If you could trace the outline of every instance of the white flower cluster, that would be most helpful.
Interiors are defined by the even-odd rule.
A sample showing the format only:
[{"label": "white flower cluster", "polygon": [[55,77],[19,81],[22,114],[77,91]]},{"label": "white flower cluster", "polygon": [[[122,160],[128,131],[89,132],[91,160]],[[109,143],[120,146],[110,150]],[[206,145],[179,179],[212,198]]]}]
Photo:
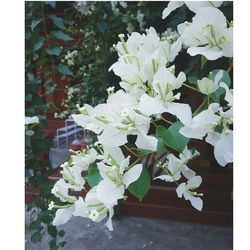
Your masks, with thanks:
[{"label": "white flower cluster", "polygon": [[[142,164],[134,164],[130,165],[130,157],[125,158],[120,148],[112,148],[104,147],[104,151],[100,154],[93,148],[77,152],[77,154],[72,156],[69,162],[62,164],[63,169],[61,172],[62,178],[56,182],[51,192],[57,197],[59,198],[61,204],[56,205],[53,201],[49,204],[49,210],[57,208],[56,215],[53,221],[53,225],[57,226],[65,223],[73,216],[85,217],[90,219],[95,222],[100,222],[109,215],[109,218],[106,224],[109,230],[113,230],[112,224],[111,220],[114,212],[113,207],[118,204],[118,200],[125,198],[124,194],[129,185],[138,179],[142,170]],[[88,191],[84,199],[79,194],[80,191],[85,190],[85,177],[81,174],[84,172],[95,165],[96,165],[102,178],[102,180]]]},{"label": "white flower cluster", "polygon": [[[125,158],[120,148],[124,146],[132,153],[127,143],[131,143],[129,138],[134,137],[134,143],[137,148],[137,154],[141,149],[156,153],[159,145],[157,137],[152,132],[151,125],[160,120],[166,121],[162,114],[167,113],[174,117],[184,125],[178,131],[187,138],[202,139],[214,146],[214,154],[218,163],[223,166],[233,161],[232,153],[233,137],[233,96],[232,91],[225,82],[224,71],[219,69],[213,76],[204,77],[197,81],[196,89],[185,83],[187,78],[184,72],[176,72],[173,62],[182,49],[188,48],[187,52],[192,56],[199,54],[203,55],[209,60],[214,60],[220,57],[232,57],[232,27],[227,27],[227,22],[222,12],[215,7],[222,3],[210,3],[202,4],[185,2],[190,9],[196,13],[191,23],[185,23],[178,26],[178,34],[169,29],[160,37],[152,26],[143,34],[134,32],[126,38],[123,34],[118,35],[120,40],[114,47],[118,54],[118,60],[110,68],[120,79],[121,90],[115,91],[114,87],[107,88],[108,96],[106,102],[93,107],[87,104],[80,107],[78,105],[79,114],[72,115],[75,122],[86,129],[96,133],[98,141],[96,145],[100,145],[103,149],[99,155],[93,148],[86,152],[72,157],[70,164],[63,165],[62,179],[56,183],[53,193],[65,204],[61,205],[50,204],[50,208],[58,208],[54,222],[54,226],[64,223],[70,219],[72,215],[86,217],[98,222],[109,216],[107,227],[112,230],[111,219],[113,215],[113,208],[124,195],[125,189],[139,178],[142,171],[142,164],[135,164],[142,159],[141,155],[134,154],[139,158],[133,163],[129,164],[129,157]],[[186,164],[198,154],[197,152],[192,153],[186,146],[177,158],[173,153],[169,154],[164,162],[158,162],[157,166],[163,170],[164,174],[155,178],[178,184],[177,195],[190,201],[194,208],[201,210],[203,205],[201,198],[202,194],[195,192],[194,189],[199,187],[202,181],[201,177],[196,175]],[[84,188],[86,178],[82,177],[82,171],[88,171],[91,165],[98,169],[102,179],[97,185],[91,188],[84,198],[73,196],[71,191],[78,192]],[[189,104],[180,102],[182,86],[188,87],[204,95],[204,100],[200,107],[193,113]],[[184,2],[170,3],[168,7],[164,12],[164,17]],[[221,101],[216,101],[211,97],[219,91]],[[182,176],[186,178],[186,182],[178,183]]]},{"label": "white flower cluster", "polygon": [[73,66],[75,64],[74,61],[75,57],[77,56],[78,52],[77,50],[73,50],[72,52],[68,51],[67,54],[66,54],[64,59],[62,59],[63,64],[65,62],[67,62],[68,66]]},{"label": "white flower cluster", "polygon": [[215,60],[221,57],[233,57],[233,30],[232,23],[229,23],[229,28],[225,15],[216,7],[220,7],[223,3],[223,1],[207,1],[187,2],[177,1],[175,2],[170,2],[167,7],[163,12],[162,18],[166,18],[171,12],[180,7],[185,3],[190,10],[196,13],[196,14],[193,18],[191,23],[187,22],[178,25],[178,31],[183,39],[183,45],[188,48],[187,52],[192,56],[200,54],[204,56],[209,60]]},{"label": "white flower cluster", "polygon": [[[193,191],[194,189],[199,187],[202,181],[201,176],[196,176],[194,171],[192,170],[186,165],[190,160],[199,155],[199,154],[196,150],[193,154],[186,146],[182,153],[180,153],[179,158],[172,154],[168,155],[164,163],[160,162],[156,165],[163,170],[165,174],[157,177],[154,179],[159,179],[163,180],[167,182],[175,182],[178,186],[176,190],[178,196],[180,199],[183,195],[185,199],[190,201],[193,207],[200,211],[201,211],[203,206],[203,202],[200,196],[204,194]],[[179,184],[177,181],[181,179],[181,172],[186,179],[187,179],[187,183],[183,183]]]}]

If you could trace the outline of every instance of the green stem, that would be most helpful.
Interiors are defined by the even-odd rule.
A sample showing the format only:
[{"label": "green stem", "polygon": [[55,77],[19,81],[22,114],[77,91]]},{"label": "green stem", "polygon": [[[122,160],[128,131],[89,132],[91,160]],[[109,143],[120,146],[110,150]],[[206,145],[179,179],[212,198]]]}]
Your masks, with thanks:
[{"label": "green stem", "polygon": [[125,148],[133,155],[138,158],[139,158],[139,155],[138,155],[129,148],[128,146],[124,145]]},{"label": "green stem", "polygon": [[161,118],[161,119],[170,124],[172,124],[174,123],[164,118],[163,117],[162,115]]},{"label": "green stem", "polygon": [[206,106],[208,97],[206,97],[198,108],[196,109],[192,115],[194,116],[198,114],[199,112],[204,106],[205,104]]},{"label": "green stem", "polygon": [[184,84],[183,82],[183,86],[184,86],[195,91],[200,93],[201,92],[197,89],[187,84]]},{"label": "green stem", "polygon": [[230,73],[233,67],[233,63],[231,63],[227,71],[229,73]]}]

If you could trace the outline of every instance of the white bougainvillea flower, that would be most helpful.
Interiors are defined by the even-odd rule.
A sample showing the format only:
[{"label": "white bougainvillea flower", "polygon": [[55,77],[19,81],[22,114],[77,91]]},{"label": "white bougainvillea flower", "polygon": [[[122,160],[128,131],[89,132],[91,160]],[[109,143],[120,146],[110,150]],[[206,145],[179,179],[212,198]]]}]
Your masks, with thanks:
[{"label": "white bougainvillea flower", "polygon": [[114,46],[118,52],[119,57],[118,61],[111,66],[109,70],[113,70],[116,75],[120,77],[122,81],[120,83],[121,87],[127,91],[133,94],[138,98],[147,91],[147,87],[146,83],[151,83],[155,74],[159,67],[164,66],[168,64],[173,61],[180,51],[182,47],[182,38],[180,37],[176,40],[172,39],[169,37],[162,39],[158,36],[154,28],[150,27],[151,28],[147,30],[147,34],[140,34],[135,32],[131,34],[126,42],[124,40],[121,36],[121,42]]},{"label": "white bougainvillea flower", "polygon": [[195,172],[189,168],[186,164],[188,163],[188,161],[195,157],[197,154],[197,152],[193,153],[186,147],[183,151],[179,156],[179,158],[172,154],[167,155],[167,160],[163,163],[159,162],[156,167],[160,167],[163,170],[165,174],[159,176],[153,179],[159,179],[163,180],[167,182],[174,182],[178,181],[181,177],[181,173],[183,174],[185,178],[189,179],[195,176]]},{"label": "white bougainvillea flower", "polygon": [[[86,119],[88,120],[87,125],[85,128],[91,130],[95,133],[99,134],[98,139],[101,144],[106,145],[111,147],[115,147],[123,145],[127,143],[127,135],[136,135],[137,139],[135,143],[137,147],[154,151],[156,150],[158,141],[155,137],[147,135],[150,127],[150,118],[138,112],[138,102],[134,96],[123,91],[120,90],[115,93],[109,96],[107,103],[98,105],[94,108],[90,114],[84,115],[84,114],[72,116],[76,123],[80,125],[84,123],[80,122],[86,118],[83,116],[88,116]],[[96,129],[98,126],[98,133]]]},{"label": "white bougainvillea flower", "polygon": [[229,89],[229,88],[225,83],[221,82],[219,85],[226,90],[225,98],[224,99],[228,102],[228,106],[232,107],[233,105],[233,89]]},{"label": "white bougainvillea flower", "polygon": [[101,176],[102,176],[103,180],[98,184],[97,189],[98,196],[99,196],[101,201],[106,204],[117,204],[118,200],[123,198],[125,190],[129,185],[137,180],[140,176],[142,169],[142,164],[137,164],[129,168],[129,161],[130,157],[125,158],[120,148],[104,148],[105,158],[103,162],[97,163],[98,168]]},{"label": "white bougainvillea flower", "polygon": [[162,19],[164,19],[172,12],[185,4],[191,11],[197,13],[198,9],[202,7],[220,7],[223,3],[223,1],[171,1],[168,3],[168,7],[164,9],[162,15]]},{"label": "white bougainvillea flower", "polygon": [[25,125],[33,124],[38,123],[39,123],[39,117],[38,116],[28,117],[25,116]]},{"label": "white bougainvillea flower", "polygon": [[142,95],[139,102],[139,110],[144,114],[149,116],[155,114],[160,114],[166,112],[170,113],[177,116],[181,122],[185,123],[189,123],[191,120],[191,107],[187,104],[173,102],[180,98],[180,93],[174,95],[173,90],[180,88],[186,79],[184,72],[180,72],[177,79],[171,71],[172,67],[168,68],[161,67],[156,73],[153,81],[151,93]]},{"label": "white bougainvillea flower", "polygon": [[186,22],[178,25],[178,31],[183,39],[184,46],[188,48],[187,52],[192,56],[200,54],[204,56],[209,60],[215,60],[221,57],[233,57],[233,27],[227,27],[227,22],[226,18],[222,12],[216,8],[206,7],[203,8],[199,8],[199,10],[193,19],[191,23]]},{"label": "white bougainvillea flower", "polygon": [[75,122],[76,123],[86,129],[92,131],[97,134],[98,134],[102,131],[104,126],[103,122],[99,121],[95,119],[95,109],[91,106],[87,104],[86,103],[83,107],[79,107],[78,105],[78,109],[80,112],[80,114],[73,114],[71,115],[73,119]]},{"label": "white bougainvillea flower", "polygon": [[199,187],[202,181],[202,178],[199,176],[195,176],[193,177],[186,182],[188,183],[182,183],[176,188],[177,195],[180,199],[183,195],[185,199],[185,200],[189,200],[194,208],[200,211],[201,211],[203,206],[203,202],[201,198],[198,196],[202,196],[203,195],[193,191],[193,190]]},{"label": "white bougainvillea flower", "polygon": [[221,166],[225,166],[229,163],[233,162],[233,131],[228,129],[226,133],[221,133],[221,134],[216,132],[210,133],[208,133],[208,135],[206,138],[206,142],[214,146],[214,154],[215,158],[217,161]]},{"label": "white bougainvillea flower", "polygon": [[53,194],[57,197],[63,202],[64,202],[75,203],[73,202],[77,199],[73,196],[71,196],[68,194],[69,188],[73,188],[71,187],[73,186],[67,183],[66,183],[64,179],[59,179],[55,184],[51,192]]},{"label": "white bougainvillea flower", "polygon": [[214,80],[208,79],[210,78],[205,77],[200,80],[197,81],[198,86],[201,93],[208,95],[209,95],[215,91],[219,88],[219,83],[223,76],[223,72],[221,69],[216,75]]},{"label": "white bougainvillea flower", "polygon": [[75,203],[75,210],[73,213],[74,216],[78,216],[91,219],[91,220],[95,222],[99,222],[106,218],[109,213],[109,217],[107,222],[106,225],[111,232],[113,230],[112,221],[112,217],[114,213],[113,206],[116,204],[105,204],[100,201],[96,188],[97,187],[93,187],[86,195],[85,199],[84,201],[82,197],[79,197],[77,201]]},{"label": "white bougainvillea flower", "polygon": [[184,149],[179,155],[180,160],[184,163],[183,164],[189,163],[188,162],[191,160],[196,157],[200,155],[198,151],[196,150],[192,151],[191,149],[190,151],[186,145]]},{"label": "white bougainvillea flower", "polygon": [[186,137],[191,138],[198,139],[202,140],[205,135],[209,132],[211,131],[211,129],[217,125],[220,119],[220,116],[215,114],[219,109],[219,104],[215,103],[212,103],[207,110],[205,110],[200,113],[194,117],[192,118],[190,123],[185,123],[184,121],[184,127],[180,128],[180,133]]},{"label": "white bougainvillea flower", "polygon": [[64,180],[67,181],[68,187],[75,190],[76,191],[81,191],[84,187],[85,181],[81,174],[82,172],[82,168],[76,165],[69,166],[67,162],[66,164],[62,164],[61,167],[63,167],[63,170],[60,172]]},{"label": "white bougainvillea flower", "polygon": [[52,223],[54,226],[58,226],[66,223],[70,220],[75,209],[75,207],[76,206],[72,205],[66,208],[61,208],[57,209],[56,214],[55,212],[55,217]]},{"label": "white bougainvillea flower", "polygon": [[80,167],[81,169],[85,171],[88,170],[89,166],[97,159],[97,151],[93,148],[85,150],[84,151],[79,153],[80,154],[72,155],[71,157],[73,161],[73,164]]}]

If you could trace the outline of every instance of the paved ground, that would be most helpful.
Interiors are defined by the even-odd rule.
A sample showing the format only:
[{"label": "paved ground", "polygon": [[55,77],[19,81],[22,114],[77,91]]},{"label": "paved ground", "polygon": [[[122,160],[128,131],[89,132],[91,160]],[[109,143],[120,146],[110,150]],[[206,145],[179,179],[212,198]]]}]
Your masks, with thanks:
[{"label": "paved ground", "polygon": [[[127,217],[123,216],[122,218],[113,222],[114,230],[113,232],[109,232],[105,227],[103,223],[96,224],[89,220],[76,217],[73,218],[66,224],[58,228],[63,229],[67,232],[64,238],[68,243],[62,249],[67,250],[93,250],[97,249],[108,250],[135,250],[139,249],[154,250],[229,250],[233,249],[232,228],[220,227],[169,221],[134,217]],[[29,241],[27,236],[26,246],[26,250],[49,250],[48,243],[50,239],[46,234],[41,244],[34,244]]]}]

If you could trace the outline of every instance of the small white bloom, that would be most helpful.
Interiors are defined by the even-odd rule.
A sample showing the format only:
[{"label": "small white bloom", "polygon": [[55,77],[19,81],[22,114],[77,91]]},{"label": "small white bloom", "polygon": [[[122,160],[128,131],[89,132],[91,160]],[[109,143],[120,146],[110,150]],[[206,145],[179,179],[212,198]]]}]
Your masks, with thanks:
[{"label": "small white bloom", "polygon": [[28,130],[24,133],[28,136],[32,136],[36,133],[32,130]]},{"label": "small white bloom", "polygon": [[38,123],[39,123],[39,118],[36,116],[32,116],[34,117],[25,117],[25,125],[33,124]]},{"label": "small white bloom", "polygon": [[210,78],[205,77],[200,80],[197,81],[198,86],[200,91],[204,94],[209,95],[218,89],[219,87],[220,80],[221,80],[223,76],[223,72],[221,69],[216,75],[214,80],[208,79]]},{"label": "small white bloom", "polygon": [[48,210],[52,210],[54,208],[55,204],[53,201],[51,201],[48,206]]},{"label": "small white bloom", "polygon": [[193,191],[193,190],[201,185],[202,179],[200,176],[194,176],[194,177],[188,180],[187,183],[182,183],[176,188],[177,195],[180,199],[183,195],[185,199],[185,200],[189,200],[194,208],[195,208],[200,211],[201,211],[203,206],[203,202],[201,198],[198,196],[202,196],[202,194]]}]

